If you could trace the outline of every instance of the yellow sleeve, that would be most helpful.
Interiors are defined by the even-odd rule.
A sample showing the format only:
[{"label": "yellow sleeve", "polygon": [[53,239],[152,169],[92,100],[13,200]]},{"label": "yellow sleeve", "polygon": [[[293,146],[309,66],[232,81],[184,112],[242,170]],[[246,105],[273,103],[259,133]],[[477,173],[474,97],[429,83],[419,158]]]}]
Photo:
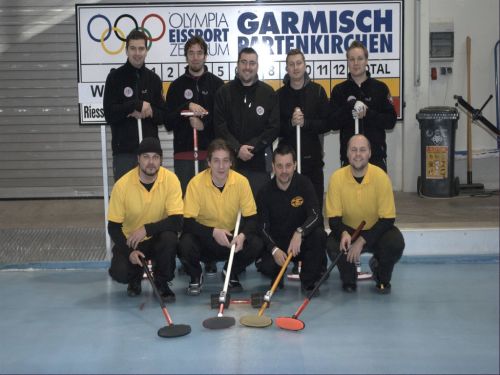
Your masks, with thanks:
[{"label": "yellow sleeve", "polygon": [[185,195],[184,200],[184,218],[197,218],[199,214],[200,208],[199,200],[195,185],[193,178],[188,184]]},{"label": "yellow sleeve", "polygon": [[184,206],[182,198],[182,191],[179,179],[174,173],[170,173],[168,177],[169,181],[169,190],[166,202],[166,206],[165,209],[168,216],[177,215],[183,215],[183,206]]},{"label": "yellow sleeve", "polygon": [[120,184],[116,183],[113,188],[110,199],[108,213],[108,220],[118,223],[123,223],[125,220],[124,194],[123,189]]},{"label": "yellow sleeve", "polygon": [[395,204],[394,199],[394,195],[390,178],[385,174],[380,184],[380,192],[378,192],[378,216],[381,218],[395,218],[396,216]]},{"label": "yellow sleeve", "polygon": [[249,183],[247,179],[243,178],[241,183],[240,206],[241,212],[243,217],[246,217],[254,215],[257,213],[256,203]]},{"label": "yellow sleeve", "polygon": [[339,178],[340,176],[339,171],[334,172],[330,178],[326,197],[325,212],[327,218],[339,216],[341,217],[343,212],[342,206],[341,193],[341,182]]}]

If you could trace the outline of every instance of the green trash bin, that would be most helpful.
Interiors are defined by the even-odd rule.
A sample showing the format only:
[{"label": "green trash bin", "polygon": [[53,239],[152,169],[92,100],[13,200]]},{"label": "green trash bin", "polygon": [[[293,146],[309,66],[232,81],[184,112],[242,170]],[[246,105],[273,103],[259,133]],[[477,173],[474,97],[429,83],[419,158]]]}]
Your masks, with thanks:
[{"label": "green trash bin", "polygon": [[458,195],[460,187],[459,179],[454,176],[455,135],[459,116],[458,110],[454,107],[427,107],[420,110],[416,115],[421,133],[421,174],[418,178],[417,183],[417,191],[420,196],[437,197],[450,197]]}]

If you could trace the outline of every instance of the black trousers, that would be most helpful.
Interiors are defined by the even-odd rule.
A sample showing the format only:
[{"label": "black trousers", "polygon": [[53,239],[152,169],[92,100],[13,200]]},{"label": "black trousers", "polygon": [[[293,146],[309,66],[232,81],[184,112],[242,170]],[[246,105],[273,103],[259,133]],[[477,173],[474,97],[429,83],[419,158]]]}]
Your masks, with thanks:
[{"label": "black trousers", "polygon": [[[300,274],[301,284],[309,288],[320,278],[322,265],[324,263],[325,257],[326,233],[322,227],[318,227],[312,232],[303,238],[299,255],[292,259],[295,261],[302,260],[302,268]],[[277,276],[281,268],[275,261],[271,253],[265,250],[262,255],[262,260],[256,263],[258,271],[259,271],[266,276],[274,280]],[[282,249],[281,250],[286,251],[288,248]]]},{"label": "black trousers", "polygon": [[[226,264],[224,268],[226,268],[231,249],[226,247],[221,246],[212,238],[208,241],[204,241],[199,237],[191,233],[185,233],[180,237],[178,255],[181,262],[185,268],[187,274],[194,278],[199,278],[202,272],[200,261],[205,263],[210,262],[226,260]],[[263,242],[258,236],[251,234],[246,237],[242,250],[238,252],[234,255],[231,273],[236,275],[240,273],[257,258],[261,254],[263,247]]]},{"label": "black trousers", "polygon": [[[152,260],[155,282],[159,288],[174,278],[176,252],[178,241],[177,233],[170,231],[164,231],[143,242],[139,243],[138,249],[145,254],[147,260]],[[129,254],[116,246],[112,249],[113,254],[110,267],[108,271],[109,275],[116,281],[120,283],[128,283],[142,278],[143,272],[142,267],[131,263],[129,259]]]},{"label": "black trousers", "polygon": [[[397,227],[393,226],[382,235],[377,243],[370,248],[364,247],[361,253],[372,253],[374,258],[378,261],[377,275],[376,276],[380,282],[386,284],[390,282],[394,266],[401,257],[405,246],[404,239],[401,233]],[[357,272],[355,263],[349,263],[346,256],[342,255],[339,259],[337,264],[340,274],[341,281],[345,284],[356,284],[357,276]],[[340,237],[338,239],[332,232],[327,239],[327,251],[329,256],[332,261],[337,257],[340,252]]]},{"label": "black trousers", "polygon": [[323,210],[324,196],[324,177],[323,166],[319,165],[312,165],[306,162],[302,162],[302,174],[308,177],[311,181],[315,190],[320,207],[321,212]]}]

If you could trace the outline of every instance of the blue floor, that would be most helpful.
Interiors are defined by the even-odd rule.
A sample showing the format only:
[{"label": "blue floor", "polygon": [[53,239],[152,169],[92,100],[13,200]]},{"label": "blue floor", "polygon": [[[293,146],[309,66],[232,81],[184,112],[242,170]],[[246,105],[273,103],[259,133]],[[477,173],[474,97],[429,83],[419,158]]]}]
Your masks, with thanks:
[{"label": "blue floor", "polygon": [[[258,312],[247,305],[232,305],[224,315],[236,317],[237,324],[230,329],[214,331],[203,328],[202,321],[216,315],[216,311],[210,309],[210,293],[219,293],[222,283],[219,277],[207,279],[203,293],[197,298],[183,294],[188,281],[186,276],[175,277],[173,288],[177,295],[177,302],[168,306],[173,322],[191,325],[192,333],[184,337],[167,339],[158,337],[157,330],[165,325],[165,319],[147,281],[143,281],[143,294],[135,298],[126,297],[126,286],[111,282],[104,268],[71,270],[0,270],[0,335],[2,343],[0,353],[0,373],[349,373],[377,374],[440,373],[466,374],[499,373],[499,265],[497,261],[482,263],[459,263],[403,262],[397,265],[394,275],[392,294],[383,296],[373,293],[373,282],[360,282],[357,294],[349,295],[341,292],[337,269],[321,288],[321,295],[312,301],[300,317],[307,325],[302,332],[283,331],[275,325],[260,329],[244,327],[238,321],[241,316]],[[291,316],[303,301],[298,283],[287,281],[286,288],[276,293],[265,315],[270,317]],[[268,290],[269,281],[250,267],[241,279],[246,291],[242,296],[248,296],[251,292]]]}]

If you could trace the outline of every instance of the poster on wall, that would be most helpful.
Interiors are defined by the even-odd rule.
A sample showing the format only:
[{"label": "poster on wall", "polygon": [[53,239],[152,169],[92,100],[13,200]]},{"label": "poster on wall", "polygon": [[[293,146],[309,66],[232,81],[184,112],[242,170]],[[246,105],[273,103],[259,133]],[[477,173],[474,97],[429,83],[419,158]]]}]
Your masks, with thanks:
[{"label": "poster on wall", "polygon": [[234,79],[238,52],[244,47],[253,47],[259,54],[259,78],[277,89],[281,86],[285,71],[286,54],[291,49],[298,48],[304,53],[307,63],[307,71],[312,79],[323,86],[329,95],[335,85],[346,79],[348,71],[345,52],[352,41],[359,40],[367,46],[369,53],[369,70],[372,76],[386,83],[390,90],[399,120],[403,117],[403,1],[369,1],[363,2],[333,1],[291,2],[242,2],[143,4],[76,4],[79,119],[81,125],[105,124],[102,102],[106,78],[111,69],[119,67],[126,61],[125,38],[132,29],[138,28],[146,33],[149,39],[146,66],[156,72],[162,80],[164,93],[168,90],[169,84],[185,72],[184,44],[194,34],[204,38],[208,45],[207,67],[213,73],[226,81]]}]

